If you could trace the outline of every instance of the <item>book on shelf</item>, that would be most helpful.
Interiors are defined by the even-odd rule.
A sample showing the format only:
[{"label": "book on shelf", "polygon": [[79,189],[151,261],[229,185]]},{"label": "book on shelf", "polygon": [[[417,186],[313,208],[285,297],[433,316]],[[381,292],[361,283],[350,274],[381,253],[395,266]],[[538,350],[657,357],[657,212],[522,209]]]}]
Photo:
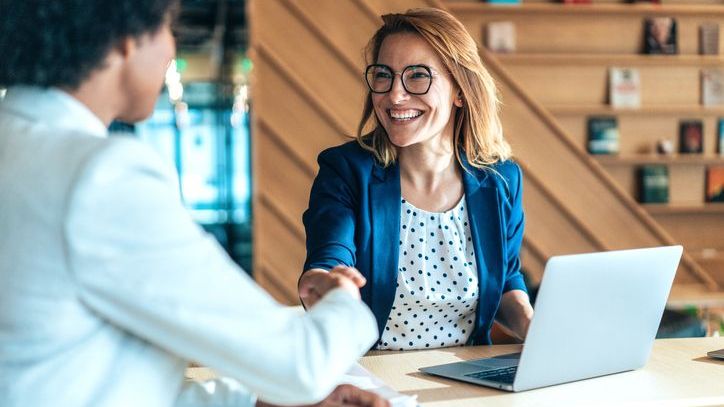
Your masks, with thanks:
[{"label": "book on shelf", "polygon": [[700,54],[705,55],[715,55],[719,54],[719,27],[718,23],[712,22],[705,22],[699,26],[699,42]]},{"label": "book on shelf", "polygon": [[706,180],[706,201],[711,202],[724,203],[724,166],[707,167]]},{"label": "book on shelf", "polygon": [[718,142],[717,143],[717,149],[718,155],[724,157],[724,118],[719,118],[717,124],[718,125],[717,138]]},{"label": "book on shelf", "polygon": [[679,123],[679,153],[703,153],[703,122],[700,120],[684,120]]},{"label": "book on shelf", "polygon": [[640,75],[638,69],[632,68],[611,67],[609,70],[609,101],[612,107],[621,108],[635,108],[640,107],[640,92],[641,94]]},{"label": "book on shelf", "polygon": [[677,37],[677,23],[675,19],[670,17],[653,17],[644,19],[644,54],[678,54]]},{"label": "book on shelf", "polygon": [[587,148],[589,153],[594,154],[614,154],[619,152],[619,131],[616,117],[610,116],[601,116],[599,117],[590,117],[587,124],[588,130],[588,139]]},{"label": "book on shelf", "polygon": [[494,22],[491,22],[486,25],[486,39],[485,43],[487,48],[492,51],[495,52],[507,53],[514,52],[516,48],[516,35],[515,26],[512,21],[498,21]]},{"label": "book on shelf", "polygon": [[715,68],[711,68],[709,69],[702,69],[701,74],[701,99],[704,106],[724,105],[724,70]]},{"label": "book on shelf", "polygon": [[639,192],[639,201],[642,203],[667,203],[669,199],[669,180],[668,167],[664,165],[655,165],[644,165],[638,168]]}]

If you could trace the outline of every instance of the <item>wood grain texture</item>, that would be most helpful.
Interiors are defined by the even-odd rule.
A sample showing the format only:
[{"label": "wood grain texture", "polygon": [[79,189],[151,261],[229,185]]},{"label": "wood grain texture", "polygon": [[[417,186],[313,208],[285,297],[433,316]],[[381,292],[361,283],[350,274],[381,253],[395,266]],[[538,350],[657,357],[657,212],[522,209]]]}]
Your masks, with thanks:
[{"label": "wood grain texture", "polygon": [[511,393],[427,375],[417,371],[421,367],[487,357],[520,351],[520,345],[501,345],[482,347],[461,347],[411,352],[374,351],[362,358],[360,364],[400,393],[416,396],[421,407],[507,406],[616,406],[669,405],[673,406],[702,405],[724,405],[724,396],[721,389],[723,361],[706,358],[706,352],[724,347],[724,338],[712,338],[672,339],[656,340],[649,360],[644,369],[518,393]]}]

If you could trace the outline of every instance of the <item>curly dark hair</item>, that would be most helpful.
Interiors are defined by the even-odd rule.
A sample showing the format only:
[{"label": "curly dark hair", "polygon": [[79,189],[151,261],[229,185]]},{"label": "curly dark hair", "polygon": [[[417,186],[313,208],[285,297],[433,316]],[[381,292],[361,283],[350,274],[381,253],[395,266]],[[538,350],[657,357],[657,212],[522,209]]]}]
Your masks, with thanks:
[{"label": "curly dark hair", "polygon": [[178,9],[178,0],[0,0],[0,86],[25,85],[65,87],[76,90],[96,69],[101,68],[110,50],[126,37],[139,38],[145,34],[156,32],[168,18],[174,18]]}]

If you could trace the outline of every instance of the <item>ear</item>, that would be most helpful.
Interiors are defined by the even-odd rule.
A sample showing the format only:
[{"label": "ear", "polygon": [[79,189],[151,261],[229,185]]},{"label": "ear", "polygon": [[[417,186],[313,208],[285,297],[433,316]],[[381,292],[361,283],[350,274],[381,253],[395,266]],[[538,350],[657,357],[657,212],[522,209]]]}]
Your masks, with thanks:
[{"label": "ear", "polygon": [[454,100],[454,105],[459,108],[463,107],[463,98],[462,91],[458,90]]},{"label": "ear", "polygon": [[137,40],[130,36],[128,36],[118,41],[112,52],[116,53],[120,58],[126,61],[130,59],[135,53],[137,48]]}]

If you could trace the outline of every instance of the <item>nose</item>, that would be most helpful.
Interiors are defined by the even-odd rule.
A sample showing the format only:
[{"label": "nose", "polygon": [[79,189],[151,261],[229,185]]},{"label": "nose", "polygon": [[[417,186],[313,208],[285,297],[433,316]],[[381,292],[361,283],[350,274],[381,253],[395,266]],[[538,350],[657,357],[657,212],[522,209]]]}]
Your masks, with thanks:
[{"label": "nose", "polygon": [[406,91],[402,83],[402,76],[398,74],[393,80],[392,87],[389,93],[390,100],[394,104],[399,104],[409,99],[409,95]]}]

